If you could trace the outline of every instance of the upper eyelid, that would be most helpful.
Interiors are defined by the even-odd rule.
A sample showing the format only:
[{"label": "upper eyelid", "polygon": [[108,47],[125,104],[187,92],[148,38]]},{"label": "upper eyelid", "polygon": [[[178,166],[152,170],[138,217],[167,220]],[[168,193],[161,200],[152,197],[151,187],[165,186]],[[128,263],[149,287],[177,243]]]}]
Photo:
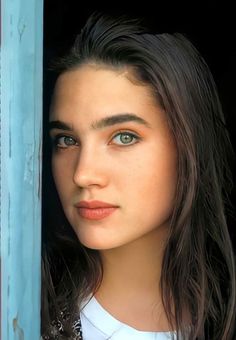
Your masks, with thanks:
[{"label": "upper eyelid", "polygon": [[[75,138],[73,139],[79,140],[79,137],[73,134],[73,132],[69,132],[65,130],[66,131],[55,132],[51,131],[49,134],[52,139],[53,139],[60,137],[64,137],[62,136],[68,137]],[[126,128],[121,128],[112,133],[112,138],[118,134],[121,133],[129,133],[134,135],[138,137],[140,137],[139,134],[131,129]]]},{"label": "upper eyelid", "polygon": [[126,129],[122,130],[124,129],[120,129],[118,130],[112,134],[112,137],[114,137],[119,134],[124,133],[128,133],[133,135],[139,137],[139,134],[129,129]]},{"label": "upper eyelid", "polygon": [[65,137],[70,137],[77,141],[78,143],[78,138],[72,134],[67,132],[60,132],[58,133],[54,132],[56,133],[51,132],[49,135],[49,137],[50,137],[52,141],[54,141],[60,138]]},{"label": "upper eyelid", "polygon": [[56,136],[61,135],[72,136],[73,134],[73,132],[68,131],[60,129],[51,129],[49,132],[49,136],[53,137]]}]

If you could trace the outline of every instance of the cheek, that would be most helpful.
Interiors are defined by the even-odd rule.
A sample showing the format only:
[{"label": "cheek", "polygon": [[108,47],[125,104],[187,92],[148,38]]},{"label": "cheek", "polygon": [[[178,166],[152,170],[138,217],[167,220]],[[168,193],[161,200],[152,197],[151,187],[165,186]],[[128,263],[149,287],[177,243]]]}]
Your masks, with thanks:
[{"label": "cheek", "polygon": [[58,156],[53,156],[51,166],[52,164],[52,173],[56,188],[60,197],[61,201],[63,201],[63,198],[67,197],[69,193],[70,184],[72,176],[72,168],[68,162],[67,162],[62,158],[56,157]]},{"label": "cheek", "polygon": [[128,187],[133,186],[140,190],[139,194],[142,194],[143,190],[149,192],[156,188],[156,193],[157,191],[164,192],[175,191],[177,180],[177,155],[174,149],[168,149],[164,148],[160,150],[155,149],[148,152],[144,152],[136,157],[135,157],[130,161],[123,162],[124,166],[119,168],[119,173],[117,173],[116,177],[124,180],[122,184]]},{"label": "cheek", "polygon": [[133,168],[131,164],[126,169],[129,174],[127,177],[123,173],[123,178],[128,178],[123,185],[126,189],[126,197],[127,201],[132,202],[133,212],[142,211],[147,218],[148,214],[151,217],[158,215],[164,218],[169,216],[173,209],[173,203],[175,195],[177,182],[177,158],[175,150],[164,149],[160,150],[156,150],[150,153],[145,153],[133,163]]}]

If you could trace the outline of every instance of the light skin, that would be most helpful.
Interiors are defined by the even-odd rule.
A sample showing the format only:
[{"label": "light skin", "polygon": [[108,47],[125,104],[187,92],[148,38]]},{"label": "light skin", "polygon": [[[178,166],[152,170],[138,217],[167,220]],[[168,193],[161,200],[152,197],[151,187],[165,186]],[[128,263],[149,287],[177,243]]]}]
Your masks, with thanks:
[{"label": "light skin", "polygon": [[[96,249],[100,252],[104,268],[104,276],[96,297],[103,307],[115,317],[133,327],[145,331],[164,331],[170,329],[163,312],[158,284],[160,277],[163,251],[168,235],[177,181],[177,152],[175,143],[167,122],[165,113],[158,104],[149,87],[134,82],[132,72],[128,69],[116,70],[103,66],[89,64],[66,72],[60,76],[56,84],[50,117],[52,128],[50,133],[54,144],[52,163],[53,175],[60,199],[66,216],[82,244],[89,248]],[[99,200],[118,206],[114,213],[101,220],[88,220],[79,216],[76,204],[81,200]],[[113,118],[104,122],[104,118],[121,116],[119,121]]]}]

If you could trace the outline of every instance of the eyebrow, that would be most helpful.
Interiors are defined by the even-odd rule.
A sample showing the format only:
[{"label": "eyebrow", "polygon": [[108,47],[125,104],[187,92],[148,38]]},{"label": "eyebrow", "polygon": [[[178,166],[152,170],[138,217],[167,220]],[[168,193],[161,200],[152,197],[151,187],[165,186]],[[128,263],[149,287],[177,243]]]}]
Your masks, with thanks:
[{"label": "eyebrow", "polygon": [[[140,117],[134,114],[130,113],[122,113],[124,114],[119,114],[111,116],[105,117],[92,123],[91,126],[92,129],[95,130],[101,129],[110,126],[126,122],[130,122],[132,121],[142,125],[144,125],[150,128],[150,124],[147,121]],[[58,120],[54,121],[49,122],[49,130],[54,129],[60,129],[68,131],[72,131],[73,130],[72,126],[68,124]]]}]

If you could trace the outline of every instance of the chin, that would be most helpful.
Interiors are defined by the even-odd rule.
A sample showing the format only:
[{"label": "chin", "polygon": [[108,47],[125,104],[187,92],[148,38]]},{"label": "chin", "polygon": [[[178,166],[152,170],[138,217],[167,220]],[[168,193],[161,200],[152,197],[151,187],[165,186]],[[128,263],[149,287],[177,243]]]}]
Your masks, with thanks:
[{"label": "chin", "polygon": [[81,244],[87,248],[96,250],[103,249],[105,245],[104,244],[104,240],[103,242],[102,238],[97,239],[93,237],[88,237],[88,235],[81,235],[80,233],[76,233],[79,240]]},{"label": "chin", "polygon": [[112,248],[114,247],[110,247],[101,243],[97,242],[91,242],[81,241],[80,239],[80,243],[87,248],[94,250],[107,250]]},{"label": "chin", "polygon": [[107,243],[102,237],[97,238],[91,237],[82,237],[82,236],[77,234],[79,240],[81,244],[87,248],[95,250],[108,250],[114,248],[116,248],[120,246],[121,245],[116,243],[118,242],[111,242],[111,240],[110,239]]}]

